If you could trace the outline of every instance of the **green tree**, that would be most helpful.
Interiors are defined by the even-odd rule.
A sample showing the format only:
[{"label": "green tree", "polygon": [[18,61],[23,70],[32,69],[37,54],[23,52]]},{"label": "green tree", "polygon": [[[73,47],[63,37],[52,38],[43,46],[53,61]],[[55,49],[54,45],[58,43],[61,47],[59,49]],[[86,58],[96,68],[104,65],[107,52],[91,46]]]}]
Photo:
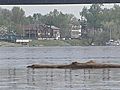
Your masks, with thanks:
[{"label": "green tree", "polygon": [[[103,22],[105,17],[104,14],[103,9],[100,7],[103,5],[99,4],[93,4],[93,6],[92,4],[88,10],[85,6],[82,11],[81,13],[80,11],[81,18],[85,18],[86,20],[86,22],[87,28],[85,32],[86,32],[86,39],[89,39],[84,41],[90,42],[88,43],[91,44],[94,42],[94,43],[98,41],[100,42],[100,40],[98,40],[98,39],[102,39],[100,38],[97,39],[97,38],[99,35],[99,37],[103,34],[101,34],[103,30],[103,25],[104,27]],[[82,25],[83,28],[84,23],[80,24]]]},{"label": "green tree", "polygon": [[14,23],[15,28],[17,33],[20,34],[24,33],[23,32],[23,30],[22,26],[24,22],[25,18],[25,13],[23,9],[19,7],[13,7],[12,12],[12,17],[11,18]]},{"label": "green tree", "polygon": [[12,21],[17,24],[23,23],[24,17],[25,17],[25,13],[23,9],[19,7],[13,7],[12,12]]}]

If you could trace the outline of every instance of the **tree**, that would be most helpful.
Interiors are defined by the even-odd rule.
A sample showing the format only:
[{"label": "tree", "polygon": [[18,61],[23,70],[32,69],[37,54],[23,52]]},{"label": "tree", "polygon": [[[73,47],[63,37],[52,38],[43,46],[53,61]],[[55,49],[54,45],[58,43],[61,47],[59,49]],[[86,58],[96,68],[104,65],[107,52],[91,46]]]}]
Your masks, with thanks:
[{"label": "tree", "polygon": [[[105,17],[104,14],[102,7],[101,9],[101,4],[93,4],[93,6],[92,4],[88,10],[85,6],[83,9],[81,13],[80,12],[81,18],[85,18],[86,20],[86,25],[87,27],[86,34],[85,38],[89,40],[87,41],[91,43],[90,44],[94,42],[98,42],[96,41],[99,33],[99,36],[103,35],[101,34],[103,30],[103,25],[104,27],[103,22]],[[81,27],[84,27],[84,23],[80,24],[83,26]],[[100,41],[99,39],[98,41]]]},{"label": "tree", "polygon": [[22,34],[23,31],[22,28],[23,30],[22,26],[24,23],[25,17],[25,13],[23,9],[19,7],[13,7],[12,12],[12,17],[11,18],[14,23],[15,28],[17,33],[20,34]]},{"label": "tree", "polygon": [[22,8],[18,7],[13,7],[12,12],[12,21],[17,24],[23,23],[23,21],[25,17],[25,13]]}]

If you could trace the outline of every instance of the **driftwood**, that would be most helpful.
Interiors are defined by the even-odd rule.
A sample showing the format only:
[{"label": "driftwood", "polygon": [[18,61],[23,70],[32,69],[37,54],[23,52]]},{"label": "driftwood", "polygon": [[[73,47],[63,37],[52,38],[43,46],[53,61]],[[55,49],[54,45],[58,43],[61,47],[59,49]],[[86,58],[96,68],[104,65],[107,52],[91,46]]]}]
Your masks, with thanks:
[{"label": "driftwood", "polygon": [[53,68],[66,69],[78,69],[91,68],[97,69],[98,68],[120,68],[120,64],[107,64],[97,63],[91,60],[92,61],[89,61],[85,63],[72,62],[71,64],[61,65],[46,65],[34,64],[30,66],[27,66],[27,68]]}]

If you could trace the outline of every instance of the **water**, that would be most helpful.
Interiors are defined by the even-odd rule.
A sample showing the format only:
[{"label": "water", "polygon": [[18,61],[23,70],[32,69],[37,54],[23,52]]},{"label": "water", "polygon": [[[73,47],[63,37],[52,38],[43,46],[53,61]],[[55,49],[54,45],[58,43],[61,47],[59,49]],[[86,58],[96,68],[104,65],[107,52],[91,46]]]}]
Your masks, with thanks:
[{"label": "water", "polygon": [[102,47],[98,46],[81,47],[75,46],[71,46],[67,47],[16,47],[1,47],[0,50],[0,90],[120,90],[120,69],[108,69],[110,68],[102,69],[79,69],[75,70],[65,69],[27,69],[26,66],[29,65],[37,63],[44,64],[68,64],[72,62],[73,61],[85,62],[91,60],[95,60],[96,62],[105,63],[111,63],[120,64],[120,51],[120,47],[118,46],[106,46]]}]

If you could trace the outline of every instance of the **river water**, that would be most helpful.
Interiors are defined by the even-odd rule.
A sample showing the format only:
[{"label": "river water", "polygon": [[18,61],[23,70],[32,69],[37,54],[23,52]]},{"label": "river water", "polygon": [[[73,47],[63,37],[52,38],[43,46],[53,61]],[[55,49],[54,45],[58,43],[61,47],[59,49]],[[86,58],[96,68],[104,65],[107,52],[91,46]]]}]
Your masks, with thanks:
[{"label": "river water", "polygon": [[26,67],[27,65],[36,64],[68,64],[72,62],[73,61],[85,62],[91,60],[95,60],[96,62],[105,63],[109,63],[120,64],[120,47],[118,46],[87,46],[83,47],[79,46],[69,46],[61,47],[55,46],[57,47],[1,47],[0,50],[0,90],[120,90],[120,69],[112,69],[114,68],[108,69],[110,68],[102,69],[79,69],[75,70],[67,69],[27,69]]}]

